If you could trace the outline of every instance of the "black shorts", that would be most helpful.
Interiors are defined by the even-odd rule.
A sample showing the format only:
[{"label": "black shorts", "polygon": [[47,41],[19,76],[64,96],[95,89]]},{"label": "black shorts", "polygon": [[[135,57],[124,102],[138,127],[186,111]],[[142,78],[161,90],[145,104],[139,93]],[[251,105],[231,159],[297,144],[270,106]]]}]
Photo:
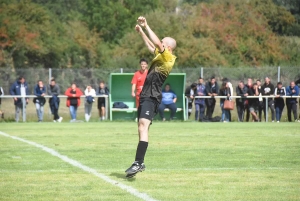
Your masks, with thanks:
[{"label": "black shorts", "polygon": [[140,104],[138,108],[138,119],[143,118],[147,119],[151,121],[152,121],[155,116],[158,112],[159,103],[155,100],[157,99],[147,98],[141,98],[140,100]]},{"label": "black shorts", "polygon": [[98,109],[101,109],[101,107],[105,107],[105,98],[98,98]]}]

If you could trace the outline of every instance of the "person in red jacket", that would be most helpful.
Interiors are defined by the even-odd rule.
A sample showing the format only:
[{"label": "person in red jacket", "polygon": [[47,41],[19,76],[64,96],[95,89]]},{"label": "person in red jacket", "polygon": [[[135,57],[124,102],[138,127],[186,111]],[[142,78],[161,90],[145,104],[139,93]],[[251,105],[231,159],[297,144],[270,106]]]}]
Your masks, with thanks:
[{"label": "person in red jacket", "polygon": [[76,122],[77,110],[77,109],[80,105],[80,96],[84,95],[83,94],[82,91],[78,88],[77,88],[76,84],[73,83],[70,88],[69,88],[65,91],[65,95],[68,96],[66,104],[67,104],[67,107],[69,107],[71,117],[71,121],[69,122]]}]

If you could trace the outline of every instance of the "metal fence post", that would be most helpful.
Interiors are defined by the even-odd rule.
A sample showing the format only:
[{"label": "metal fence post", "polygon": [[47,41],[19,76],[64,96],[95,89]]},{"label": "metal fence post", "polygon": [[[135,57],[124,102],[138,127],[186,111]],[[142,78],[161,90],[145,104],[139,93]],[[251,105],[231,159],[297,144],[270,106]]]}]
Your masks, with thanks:
[{"label": "metal fence post", "polygon": [[184,121],[188,120],[188,103],[189,101],[187,96],[185,96],[186,104],[186,112],[184,120],[186,120]]},{"label": "metal fence post", "polygon": [[200,71],[200,75],[203,79],[203,67],[201,67]]},{"label": "metal fence post", "polygon": [[123,68],[120,68],[120,73],[123,73]]},{"label": "metal fence post", "polygon": [[23,122],[26,122],[26,98],[24,97],[22,97],[22,116]]},{"label": "metal fence post", "polygon": [[[49,86],[51,84],[52,74],[52,68],[49,68],[49,73],[48,71],[49,79]],[[52,111],[51,113],[51,109],[52,108],[48,107],[48,118],[51,119]]]},{"label": "metal fence post", "polygon": [[280,66],[278,66],[278,82],[280,82],[280,74],[281,72],[280,73],[280,69],[281,71]]},{"label": "metal fence post", "polygon": [[266,97],[265,101],[266,99],[265,110],[265,114],[266,122],[268,122],[268,97]]},{"label": "metal fence post", "polygon": [[108,118],[108,106],[109,108],[108,103],[108,96],[106,96],[105,99],[105,111],[106,109],[105,116],[106,121]]}]

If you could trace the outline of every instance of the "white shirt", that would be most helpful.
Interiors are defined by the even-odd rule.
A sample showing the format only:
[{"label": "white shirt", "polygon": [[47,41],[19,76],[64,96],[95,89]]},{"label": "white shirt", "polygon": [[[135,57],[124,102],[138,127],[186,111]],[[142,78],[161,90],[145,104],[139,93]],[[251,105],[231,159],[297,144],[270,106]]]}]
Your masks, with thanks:
[{"label": "white shirt", "polygon": [[21,96],[26,96],[26,89],[24,85],[25,84],[21,84],[21,88],[20,93],[21,91]]},{"label": "white shirt", "polygon": [[96,93],[94,89],[90,89],[90,90],[89,92],[87,88],[84,93],[85,93],[85,96],[90,96],[95,97],[96,95]]}]

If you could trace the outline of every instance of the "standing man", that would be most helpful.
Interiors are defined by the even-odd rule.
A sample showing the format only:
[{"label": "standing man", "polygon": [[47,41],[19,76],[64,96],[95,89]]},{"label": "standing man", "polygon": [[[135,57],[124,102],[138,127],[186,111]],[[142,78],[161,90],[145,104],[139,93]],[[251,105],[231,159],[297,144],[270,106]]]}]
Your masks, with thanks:
[{"label": "standing man", "polygon": [[135,73],[133,77],[131,82],[132,86],[132,91],[131,94],[133,95],[131,96],[136,98],[136,108],[140,107],[139,106],[140,93],[141,93],[148,71],[147,69],[148,67],[148,61],[144,58],[140,60],[140,70],[136,72]]},{"label": "standing man", "polygon": [[214,76],[212,77],[211,78],[209,82],[208,81],[205,87],[206,89],[206,93],[209,97],[210,96],[212,97],[204,100],[206,100],[206,107],[207,107],[206,111],[206,115],[210,121],[212,118],[212,117],[215,107],[216,101],[214,97],[215,96],[217,96],[219,91],[218,82],[217,84],[216,80]]},{"label": "standing man", "polygon": [[[98,105],[99,119],[100,121],[105,120],[105,119],[106,113],[105,115],[106,110],[106,106],[105,97],[98,97]],[[96,95],[109,95],[109,90],[106,86],[104,81],[100,81],[99,86],[96,92]]]},{"label": "standing man", "polygon": [[291,113],[293,110],[293,114],[295,122],[300,122],[298,119],[297,121],[297,98],[291,98],[294,96],[298,96],[299,94],[299,89],[297,85],[296,86],[294,81],[293,80],[290,84],[290,86],[286,87],[286,95],[292,97],[290,98],[286,98],[287,109],[288,117],[288,121],[290,122],[292,121],[291,117]]},{"label": "standing man", "polygon": [[195,94],[195,92],[197,84],[195,83],[192,84],[185,89],[185,95],[188,99],[188,116],[189,118],[192,112],[192,105],[194,100],[193,98],[193,94]]},{"label": "standing man", "polygon": [[35,104],[37,113],[38,121],[38,122],[42,122],[43,121],[44,111],[44,105],[46,101],[47,100],[43,97],[46,95],[46,88],[41,80],[40,79],[34,89],[34,95],[37,96],[33,101]]},{"label": "standing man", "polygon": [[54,119],[53,117],[53,122],[59,122],[59,123],[64,119],[58,115],[58,111],[60,102],[60,100],[58,96],[60,95],[60,88],[58,84],[56,84],[56,82],[54,78],[52,78],[49,86],[48,87],[48,95],[52,96],[49,100],[49,104],[51,111],[52,115],[53,113]]},{"label": "standing man", "polygon": [[[250,109],[249,100],[251,103],[251,100],[247,99],[246,103],[247,102],[246,106],[245,104],[246,109],[245,107],[246,113],[246,122],[249,122],[250,118],[250,112],[251,114],[254,113],[250,111]],[[252,93],[253,82],[252,78],[248,78],[247,80],[247,84],[246,86],[248,89],[248,94]]]},{"label": "standing man", "polygon": [[[135,28],[136,30],[141,36],[145,44],[150,52],[154,53],[155,56],[151,63],[151,66],[148,72],[142,91],[140,95],[140,102],[138,110],[138,123],[139,141],[136,152],[135,161],[126,171],[126,177],[130,178],[134,176],[145,169],[144,160],[148,145],[148,133],[149,127],[154,117],[157,113],[162,97],[162,87],[164,83],[172,69],[174,65],[176,58],[172,53],[176,47],[176,41],[170,37],[165,37],[161,41],[151,29],[147,23],[146,19],[143,17],[138,17],[138,24]],[[143,31],[142,27],[148,32],[149,38]]]},{"label": "standing man", "polygon": [[15,121],[18,122],[19,122],[19,115],[20,111],[22,111],[23,121],[24,123],[26,120],[26,106],[28,103],[29,99],[25,97],[27,95],[29,95],[29,90],[28,85],[23,76],[20,76],[17,81],[14,82],[10,89],[10,95],[24,96],[23,97],[21,98],[14,97],[15,113]]},{"label": "standing man", "polygon": [[285,105],[284,104],[284,98],[281,96],[286,96],[286,91],[285,87],[283,87],[281,82],[278,82],[277,84],[277,88],[276,86],[274,94],[275,96],[275,102],[274,100],[275,104],[276,118],[277,123],[279,123],[281,119],[282,113]]},{"label": "standing man", "polygon": [[248,95],[248,89],[245,85],[243,81],[240,81],[237,88],[236,89],[236,94],[237,96],[241,96],[241,98],[237,98],[236,101],[237,110],[238,114],[238,120],[239,122],[243,122],[244,118],[245,106],[247,98],[246,100],[246,98]]},{"label": "standing man", "polygon": [[259,95],[258,102],[259,100],[258,105],[258,115],[259,115],[258,117],[260,122],[261,122],[262,116],[262,112],[264,108],[264,105],[262,95],[263,93],[261,84],[261,80],[258,79],[256,82],[258,90]]},{"label": "standing man", "polygon": [[[202,121],[204,116],[205,108],[205,99],[203,98],[195,98],[195,121]],[[199,77],[199,79],[198,83],[196,87],[196,94],[192,94],[193,99],[194,97],[195,96],[206,96],[206,89],[204,83],[204,81],[202,77]]]},{"label": "standing man", "polygon": [[78,88],[77,87],[75,83],[73,83],[70,88],[69,88],[65,91],[65,95],[68,97],[66,103],[69,108],[71,118],[70,122],[72,123],[77,122],[77,110],[80,105],[80,96],[84,95],[83,94],[82,91]]},{"label": "standing man", "polygon": [[[274,94],[275,89],[274,85],[270,82],[270,78],[266,76],[264,85],[262,86],[263,96],[273,96]],[[266,112],[268,112],[269,107],[271,110],[272,118],[272,122],[276,121],[275,120],[275,107],[273,98],[268,98],[268,108],[266,108],[266,99],[264,99],[264,108],[265,122],[266,120]]]}]

